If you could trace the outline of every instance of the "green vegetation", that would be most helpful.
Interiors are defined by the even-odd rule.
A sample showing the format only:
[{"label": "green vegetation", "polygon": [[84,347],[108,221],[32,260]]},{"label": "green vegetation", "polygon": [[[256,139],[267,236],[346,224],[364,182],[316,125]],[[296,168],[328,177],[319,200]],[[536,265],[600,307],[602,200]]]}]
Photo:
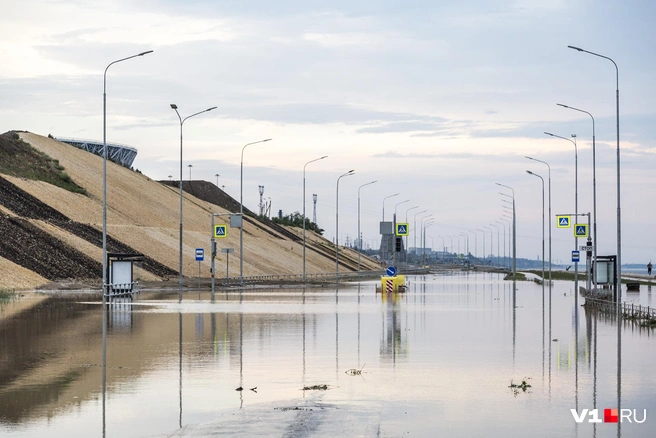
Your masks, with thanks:
[{"label": "green vegetation", "polygon": [[[298,212],[295,212],[281,218],[275,217],[271,219],[274,223],[302,228],[304,219],[303,215]],[[313,231],[320,235],[323,235],[324,230],[319,227],[318,225],[306,218],[305,219],[305,226],[306,230]]]},{"label": "green vegetation", "polygon": [[[516,281],[526,281],[526,276],[522,273],[518,272],[517,274],[516,272]],[[504,277],[504,280],[513,280],[513,275],[511,272]]]},{"label": "green vegetation", "polygon": [[17,132],[11,131],[0,135],[0,173],[33,180],[37,180],[46,182],[72,192],[87,195],[86,189],[78,186],[66,172],[58,160],[53,159],[46,154],[37,150],[27,143],[22,140]]},{"label": "green vegetation", "polygon": [[10,289],[0,288],[0,301],[6,301],[14,297],[15,295],[15,291]]}]

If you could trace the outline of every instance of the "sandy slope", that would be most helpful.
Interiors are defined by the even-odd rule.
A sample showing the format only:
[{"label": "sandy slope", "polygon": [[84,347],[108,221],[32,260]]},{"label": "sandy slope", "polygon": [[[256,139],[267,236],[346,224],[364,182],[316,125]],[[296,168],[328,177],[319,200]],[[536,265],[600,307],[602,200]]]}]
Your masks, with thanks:
[{"label": "sandy slope", "polygon": [[[109,234],[152,258],[177,271],[179,262],[179,191],[156,182],[143,175],[108,161],[107,165],[108,203],[107,221]],[[31,133],[20,133],[22,139],[59,162],[76,183],[88,191],[89,196],[75,194],[43,182],[5,176],[12,183],[75,221],[91,225],[98,229],[102,229],[102,158],[71,146]],[[302,244],[286,238],[276,238],[262,229],[246,223],[244,230],[244,275],[297,274],[302,273]],[[194,248],[205,248],[206,257],[201,268],[201,276],[210,277],[209,249],[211,213],[229,213],[220,207],[206,202],[185,193],[183,205],[183,275],[198,276],[198,265],[194,257]],[[18,267],[5,259],[0,259],[0,287],[21,288],[33,288],[48,282],[41,277]],[[101,261],[102,250],[66,232],[43,222],[33,221],[36,225],[96,260]],[[318,255],[315,251],[307,250],[307,273],[335,272],[334,258]],[[239,276],[239,234],[237,229],[229,229],[228,237],[219,241],[219,248],[229,247],[236,249],[230,260],[230,276]],[[225,268],[225,254],[220,253],[216,258],[217,270],[222,276]],[[379,269],[375,262],[362,257],[362,269]],[[346,249],[340,249],[340,258],[356,260],[358,256]],[[321,240],[328,245],[321,237],[308,232],[308,241]],[[153,279],[153,275],[140,271],[142,279]],[[301,231],[292,229],[296,233]]]}]

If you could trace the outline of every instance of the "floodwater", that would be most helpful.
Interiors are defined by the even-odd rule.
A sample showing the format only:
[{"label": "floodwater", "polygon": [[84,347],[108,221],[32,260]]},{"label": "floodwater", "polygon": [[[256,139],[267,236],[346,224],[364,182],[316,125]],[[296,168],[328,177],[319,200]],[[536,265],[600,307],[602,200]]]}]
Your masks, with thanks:
[{"label": "floodwater", "polygon": [[[656,332],[624,320],[620,330],[612,317],[575,308],[574,283],[555,281],[551,292],[532,282],[508,283],[495,273],[455,273],[410,277],[406,294],[375,294],[375,282],[316,289],[276,289],[217,292],[213,300],[207,291],[186,292],[181,303],[176,295],[144,293],[133,303],[111,303],[104,330],[100,303],[49,298],[29,308],[23,298],[0,305],[0,397],[0,437],[27,437],[316,436],[449,437],[641,437],[656,436]],[[604,409],[620,407],[633,415],[617,423],[604,422]],[[626,294],[625,299],[643,305],[656,305],[645,286],[639,293]],[[571,412],[596,409],[602,422],[591,424],[589,414],[578,424]],[[618,333],[621,337],[621,354],[618,362]],[[525,381],[530,387],[509,388]],[[328,389],[303,389],[324,384]]]}]

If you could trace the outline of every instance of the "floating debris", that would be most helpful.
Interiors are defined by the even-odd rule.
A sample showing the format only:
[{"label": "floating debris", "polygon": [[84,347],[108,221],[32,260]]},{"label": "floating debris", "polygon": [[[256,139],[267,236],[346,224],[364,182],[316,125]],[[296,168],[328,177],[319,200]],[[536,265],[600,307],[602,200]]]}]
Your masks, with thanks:
[{"label": "floating debris", "polygon": [[350,369],[345,372],[346,374],[354,376],[355,375],[361,375],[362,373],[362,369],[366,366],[366,362],[361,369]]},{"label": "floating debris", "polygon": [[512,380],[511,379],[511,383],[509,387],[512,391],[515,396],[519,395],[520,389],[522,392],[526,392],[528,388],[532,388],[532,385],[528,384],[526,380],[528,380],[531,378],[525,378],[522,382],[521,384],[514,384]]},{"label": "floating debris", "polygon": [[307,386],[302,389],[304,390],[326,390],[328,389],[328,385],[324,384],[323,385],[319,385]]},{"label": "floating debris", "polygon": [[241,387],[239,387],[234,390],[239,391],[243,391],[243,387],[239,386]]},{"label": "floating debris", "polygon": [[250,390],[257,393],[257,387],[252,387],[254,388],[250,388]]}]

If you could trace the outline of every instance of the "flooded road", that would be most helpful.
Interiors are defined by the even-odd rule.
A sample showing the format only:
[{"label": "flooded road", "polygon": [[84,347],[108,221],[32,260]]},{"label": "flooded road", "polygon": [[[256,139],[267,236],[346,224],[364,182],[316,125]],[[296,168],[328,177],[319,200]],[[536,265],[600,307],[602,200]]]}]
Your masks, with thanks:
[{"label": "flooded road", "polygon": [[[656,332],[624,320],[621,330],[622,360],[618,363],[618,328],[613,318],[574,308],[573,282],[554,282],[549,312],[549,289],[532,282],[518,282],[516,291],[497,274],[456,272],[446,275],[410,276],[406,294],[375,294],[374,282],[319,289],[280,289],[219,292],[186,292],[182,302],[174,295],[145,293],[132,303],[111,303],[104,332],[100,302],[43,297],[38,302],[20,298],[0,306],[0,436],[16,437],[289,436],[346,436],[627,437],[656,436]],[[632,413],[620,423],[603,422],[605,410],[619,407]],[[627,301],[653,306],[651,291],[626,294]],[[592,424],[588,414],[577,424],[570,409],[579,413],[597,408],[601,422]],[[618,387],[618,364],[622,379]]]}]

